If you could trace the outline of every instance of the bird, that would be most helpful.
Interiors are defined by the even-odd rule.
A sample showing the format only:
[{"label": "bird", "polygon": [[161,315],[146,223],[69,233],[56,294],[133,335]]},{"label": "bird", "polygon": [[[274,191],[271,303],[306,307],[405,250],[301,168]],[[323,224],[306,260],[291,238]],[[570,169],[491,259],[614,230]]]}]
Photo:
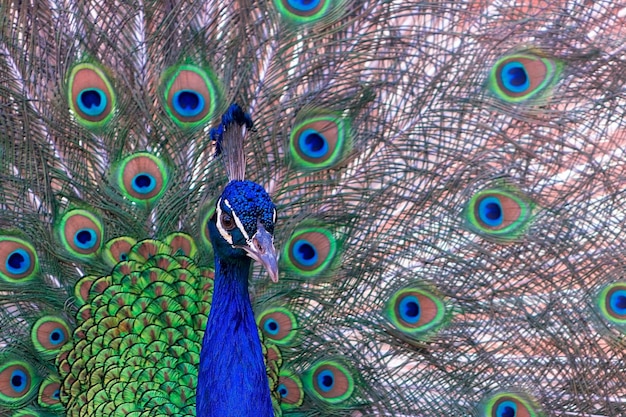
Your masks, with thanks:
[{"label": "bird", "polygon": [[291,0],[214,2],[186,0],[140,2],[62,1],[2,1],[0,33],[0,416],[491,416],[626,416],[626,296],[625,261],[626,165],[622,146],[626,138],[626,6],[615,1],[443,1]]},{"label": "bird", "polygon": [[[206,226],[215,254],[214,294],[200,352],[197,392],[205,392],[209,395],[198,395],[197,414],[210,416],[231,415],[248,415],[273,416],[274,412],[269,389],[267,372],[258,330],[251,304],[248,287],[251,259],[256,260],[266,267],[272,281],[277,282],[278,277],[277,256],[273,243],[273,230],[277,215],[276,209],[269,196],[262,186],[244,179],[245,158],[242,141],[244,136],[237,126],[252,126],[251,118],[235,103],[222,118],[222,122],[214,134],[218,154],[224,153],[229,182],[217,202],[214,214]],[[221,392],[224,386],[230,387],[229,396],[224,396]]]}]

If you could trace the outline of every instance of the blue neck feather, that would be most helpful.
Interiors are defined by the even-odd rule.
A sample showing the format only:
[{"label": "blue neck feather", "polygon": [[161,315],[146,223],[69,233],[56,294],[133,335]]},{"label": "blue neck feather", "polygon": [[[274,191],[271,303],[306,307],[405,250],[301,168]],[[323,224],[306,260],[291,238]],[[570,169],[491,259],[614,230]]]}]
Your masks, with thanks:
[{"label": "blue neck feather", "polygon": [[250,267],[250,258],[239,258],[234,262],[225,262],[216,256],[216,262],[214,294],[200,356],[199,378],[197,392],[197,417],[217,416],[222,417],[274,417],[263,353],[248,293],[248,278]]}]

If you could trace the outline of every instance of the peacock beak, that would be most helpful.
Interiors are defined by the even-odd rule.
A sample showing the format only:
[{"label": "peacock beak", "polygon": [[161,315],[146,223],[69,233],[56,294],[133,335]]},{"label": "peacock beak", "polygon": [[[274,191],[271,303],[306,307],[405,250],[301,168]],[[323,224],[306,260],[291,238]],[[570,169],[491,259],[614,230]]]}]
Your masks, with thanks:
[{"label": "peacock beak", "polygon": [[257,227],[257,231],[250,241],[249,241],[247,246],[240,246],[247,252],[248,256],[262,264],[267,271],[270,277],[273,282],[278,282],[278,270],[276,249],[274,248],[272,235],[266,231],[262,224],[259,223]]}]

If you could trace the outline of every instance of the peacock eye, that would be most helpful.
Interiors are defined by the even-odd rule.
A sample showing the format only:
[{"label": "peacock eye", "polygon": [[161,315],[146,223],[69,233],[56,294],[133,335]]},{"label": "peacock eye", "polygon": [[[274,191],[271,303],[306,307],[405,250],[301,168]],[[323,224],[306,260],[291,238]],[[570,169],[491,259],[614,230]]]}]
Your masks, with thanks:
[{"label": "peacock eye", "polygon": [[221,224],[224,229],[228,231],[233,230],[236,226],[233,218],[229,215],[225,213],[223,213],[220,218]]}]

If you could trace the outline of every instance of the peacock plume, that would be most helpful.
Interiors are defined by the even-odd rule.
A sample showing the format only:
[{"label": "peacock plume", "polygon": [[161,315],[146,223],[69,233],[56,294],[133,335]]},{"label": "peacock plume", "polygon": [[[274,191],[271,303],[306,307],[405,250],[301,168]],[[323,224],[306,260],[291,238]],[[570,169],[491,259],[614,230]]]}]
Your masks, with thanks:
[{"label": "peacock plume", "polygon": [[626,415],[626,281],[624,272],[626,101],[626,6],[616,1],[444,1],[290,0],[221,2],[192,0],[133,2],[57,0],[1,1],[0,6],[0,415],[14,417],[87,416],[366,416],[615,417]]}]

